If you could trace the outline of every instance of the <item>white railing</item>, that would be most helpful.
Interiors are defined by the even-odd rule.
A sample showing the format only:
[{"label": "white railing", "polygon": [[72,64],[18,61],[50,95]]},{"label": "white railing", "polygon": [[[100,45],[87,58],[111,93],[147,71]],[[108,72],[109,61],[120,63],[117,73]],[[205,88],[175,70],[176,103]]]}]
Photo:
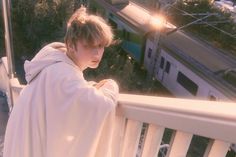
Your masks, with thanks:
[{"label": "white railing", "polygon": [[[236,143],[236,138],[235,134],[236,130],[236,103],[224,102],[218,102],[198,100],[190,100],[186,99],[170,98],[147,96],[138,95],[120,94],[115,125],[114,144],[115,151],[114,152],[114,157],[135,157],[139,156],[144,157],[157,157],[161,144],[165,128],[169,128],[174,130],[171,139],[166,157],[185,157],[189,148],[193,135],[198,135],[210,138],[211,139],[204,153],[204,157],[224,157],[228,151],[231,143]],[[23,87],[15,80],[11,80],[12,90],[15,99]],[[140,139],[143,123],[149,124],[145,134],[142,134],[141,139],[142,143],[140,143]]]},{"label": "white railing", "polygon": [[17,78],[9,78],[9,73],[8,62],[6,57],[2,57],[1,59],[0,57],[0,90],[7,94],[9,107],[12,108],[12,106],[14,103],[14,101],[18,96],[20,92],[24,86],[20,84]]},{"label": "white railing", "polygon": [[[200,100],[192,100],[173,98],[154,97],[148,96],[120,94],[119,103],[117,110],[116,135],[115,133],[116,155],[118,157],[134,157],[138,154],[143,157],[157,157],[158,150],[159,150],[165,127],[175,130],[171,140],[170,147],[166,156],[171,157],[185,157],[187,153],[193,135],[199,135],[212,139],[209,143],[204,155],[204,157],[224,157],[228,151],[231,143],[236,143],[236,138],[235,134],[236,128],[236,103],[204,101]],[[149,123],[148,130],[145,137],[142,149],[139,143],[143,122]]]}]

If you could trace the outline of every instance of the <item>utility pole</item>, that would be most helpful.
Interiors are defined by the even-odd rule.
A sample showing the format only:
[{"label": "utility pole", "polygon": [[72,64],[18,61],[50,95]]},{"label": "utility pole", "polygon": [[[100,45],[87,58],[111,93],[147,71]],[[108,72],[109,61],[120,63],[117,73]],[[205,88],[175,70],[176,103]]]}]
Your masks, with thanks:
[{"label": "utility pole", "polygon": [[10,0],[2,0],[3,15],[4,21],[5,38],[5,45],[6,53],[8,61],[8,74],[10,79],[13,78],[14,78],[14,61],[13,52],[12,35],[12,28],[11,23],[10,8]]},{"label": "utility pole", "polygon": [[14,77],[14,73],[13,58],[14,58],[13,55],[12,38],[12,29],[11,24],[10,11],[10,0],[2,0],[3,16],[4,21],[5,37],[5,50],[7,55],[8,69],[8,74],[9,80],[8,87],[9,97],[8,101],[10,105],[9,105],[12,110],[13,104],[13,94],[11,86],[11,81]]}]

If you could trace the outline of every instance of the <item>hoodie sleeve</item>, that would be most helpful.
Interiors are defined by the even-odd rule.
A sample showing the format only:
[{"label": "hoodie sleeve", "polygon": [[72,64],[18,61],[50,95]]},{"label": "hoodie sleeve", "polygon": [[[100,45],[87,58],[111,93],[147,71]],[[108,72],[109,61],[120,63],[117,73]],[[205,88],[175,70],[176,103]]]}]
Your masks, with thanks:
[{"label": "hoodie sleeve", "polygon": [[99,111],[100,110],[99,108],[104,111],[106,110],[110,110],[115,107],[117,102],[119,89],[118,90],[118,86],[116,82],[112,80],[107,81],[103,86],[98,89],[93,86],[89,85],[86,81],[81,80],[81,81],[76,80],[74,81],[68,82],[66,83],[66,87],[63,87],[66,93],[67,92],[72,92],[69,90],[73,90],[74,91],[71,98],[73,98],[73,94],[74,96],[74,100],[78,102],[76,103],[79,105],[84,105],[92,107],[90,108],[95,108]]},{"label": "hoodie sleeve", "polygon": [[110,80],[107,80],[105,84],[100,88],[98,89],[103,92],[104,96],[108,97],[108,98],[112,99],[115,104],[117,103],[118,96],[119,90],[117,83],[113,80],[109,79]]},{"label": "hoodie sleeve", "polygon": [[46,92],[47,97],[46,101],[47,133],[47,137],[49,137],[47,141],[48,145],[48,156],[69,156],[62,153],[67,152],[71,152],[71,154],[75,154],[86,157],[91,156],[96,150],[96,146],[102,129],[105,122],[111,113],[114,113],[116,105],[118,93],[118,87],[115,82],[110,80],[99,89],[97,89],[84,80],[82,74],[74,74],[75,71],[67,71],[62,63],[58,63],[57,71],[51,67],[47,74],[50,81],[45,81],[48,90]]}]

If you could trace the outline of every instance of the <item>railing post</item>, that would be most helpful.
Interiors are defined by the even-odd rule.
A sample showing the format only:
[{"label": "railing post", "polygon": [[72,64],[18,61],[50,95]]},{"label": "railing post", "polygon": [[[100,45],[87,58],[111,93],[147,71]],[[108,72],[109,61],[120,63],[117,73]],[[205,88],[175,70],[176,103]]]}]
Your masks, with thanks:
[{"label": "railing post", "polygon": [[[203,136],[212,139],[216,139],[204,157],[223,157],[227,152],[231,143],[236,143],[236,136],[234,136],[234,131],[236,128],[236,124],[235,103],[229,102],[216,102],[201,100],[192,100],[173,98],[166,98],[149,96],[135,95],[121,94],[119,98],[120,107],[122,116],[126,117],[129,121],[133,121],[131,126],[127,125],[126,133],[125,134],[122,155],[126,157],[133,157],[137,150],[137,146],[140,134],[141,126],[142,122],[159,126],[164,126],[171,129],[176,130],[172,137],[166,157],[185,157],[188,151],[191,141],[193,135]],[[143,156],[146,148],[143,147]],[[215,110],[211,110],[213,106]],[[146,141],[148,141],[148,135]],[[129,128],[135,128],[133,129],[128,129]],[[226,141],[228,142],[221,142]]]},{"label": "railing post", "polygon": [[124,140],[125,129],[126,119],[125,117],[119,115],[120,110],[119,109],[118,107],[117,112],[115,119],[114,132],[113,136],[114,135],[112,143],[114,149],[112,153],[114,154],[112,156],[116,157],[120,157],[122,152],[122,148]]},{"label": "railing post", "polygon": [[121,157],[135,157],[137,152],[139,142],[141,133],[142,126],[142,122],[137,121],[128,119],[127,121],[127,125],[126,126],[124,140],[123,144],[122,155]]},{"label": "railing post", "polygon": [[160,146],[164,132],[165,128],[163,127],[151,124],[149,124],[148,129],[148,131],[145,139],[142,155],[142,157],[157,157]]},{"label": "railing post", "polygon": [[169,149],[167,156],[170,157],[185,157],[187,153],[189,146],[191,142],[192,137],[193,135],[191,134],[179,131],[178,131],[173,134],[175,135],[172,135],[172,138],[174,138],[170,148],[169,147],[170,151]]},{"label": "railing post", "polygon": [[229,149],[230,145],[230,143],[218,140],[210,140],[210,142],[209,142],[206,150],[204,154],[204,157],[225,157]]}]

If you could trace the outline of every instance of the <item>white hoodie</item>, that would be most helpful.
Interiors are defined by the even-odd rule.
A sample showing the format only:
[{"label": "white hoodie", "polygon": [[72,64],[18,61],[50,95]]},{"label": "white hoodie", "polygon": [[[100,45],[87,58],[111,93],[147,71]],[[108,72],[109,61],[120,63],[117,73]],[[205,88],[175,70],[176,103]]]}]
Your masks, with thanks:
[{"label": "white hoodie", "polygon": [[84,79],[83,74],[80,70],[66,55],[61,49],[66,49],[63,43],[53,43],[46,46],[34,57],[32,61],[26,61],[25,66],[27,85],[22,91],[14,107],[9,119],[5,136],[4,151],[4,157],[111,157],[112,150],[111,145],[111,140],[113,129],[113,122],[115,114],[115,110],[118,93],[118,87],[116,83],[111,80],[106,83],[99,90],[91,85]]}]

